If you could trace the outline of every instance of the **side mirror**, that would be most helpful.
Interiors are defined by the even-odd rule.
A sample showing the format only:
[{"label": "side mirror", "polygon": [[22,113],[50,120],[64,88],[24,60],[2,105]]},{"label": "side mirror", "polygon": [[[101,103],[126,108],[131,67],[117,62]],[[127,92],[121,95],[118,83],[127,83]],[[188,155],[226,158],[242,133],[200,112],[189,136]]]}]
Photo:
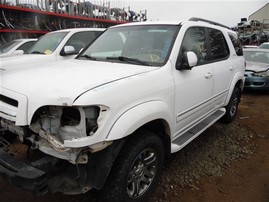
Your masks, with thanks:
[{"label": "side mirror", "polygon": [[193,68],[193,67],[197,65],[198,59],[195,53],[191,51],[186,51],[185,53],[184,51],[182,58],[182,62],[177,64],[177,69],[180,70],[189,70]]},{"label": "side mirror", "polygon": [[64,46],[64,47],[60,53],[61,56],[71,55],[75,54],[75,48],[72,46],[71,46],[67,45],[69,46]]},{"label": "side mirror", "polygon": [[24,53],[24,51],[22,50],[16,50],[10,55],[14,56],[19,55],[23,55]]}]

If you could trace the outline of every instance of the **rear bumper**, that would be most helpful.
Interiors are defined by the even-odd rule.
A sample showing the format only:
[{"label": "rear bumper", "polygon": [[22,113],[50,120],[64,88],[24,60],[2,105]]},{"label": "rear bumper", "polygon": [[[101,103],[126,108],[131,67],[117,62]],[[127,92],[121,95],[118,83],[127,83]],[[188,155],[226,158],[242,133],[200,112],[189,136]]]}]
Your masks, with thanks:
[{"label": "rear bumper", "polygon": [[46,174],[45,172],[25,163],[19,161],[0,149],[0,175],[2,176],[8,181],[12,184],[13,184],[19,187],[30,191],[34,193],[39,195],[44,194],[48,192],[47,179]]}]

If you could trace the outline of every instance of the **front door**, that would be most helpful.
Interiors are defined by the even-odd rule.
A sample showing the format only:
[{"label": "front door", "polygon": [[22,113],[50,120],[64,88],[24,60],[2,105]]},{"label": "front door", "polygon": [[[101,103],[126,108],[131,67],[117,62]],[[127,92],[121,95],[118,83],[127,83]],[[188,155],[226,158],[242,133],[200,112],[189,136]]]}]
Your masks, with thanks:
[{"label": "front door", "polygon": [[202,27],[190,27],[186,32],[184,36],[182,44],[180,50],[182,52],[189,51],[193,51],[197,56],[198,60],[198,64],[190,70],[174,70],[175,90],[175,106],[176,133],[174,139],[178,137],[180,134],[194,125],[212,109],[213,81],[213,65],[209,64],[208,63],[206,40],[206,29]]}]

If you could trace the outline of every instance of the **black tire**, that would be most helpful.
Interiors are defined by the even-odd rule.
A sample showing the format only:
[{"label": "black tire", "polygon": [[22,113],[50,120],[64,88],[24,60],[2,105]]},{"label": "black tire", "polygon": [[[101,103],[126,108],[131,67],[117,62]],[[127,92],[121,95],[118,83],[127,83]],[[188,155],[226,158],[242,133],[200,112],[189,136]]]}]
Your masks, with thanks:
[{"label": "black tire", "polygon": [[106,183],[103,188],[99,193],[99,201],[106,202],[104,201],[115,202],[140,202],[147,201],[153,190],[156,188],[163,164],[164,158],[164,147],[162,141],[157,135],[145,130],[141,130],[137,132],[127,141],[115,162],[109,177]]},{"label": "black tire", "polygon": [[236,115],[241,96],[241,92],[239,88],[237,87],[235,87],[231,96],[230,100],[228,104],[225,108],[226,108],[226,112],[224,116],[222,117],[221,121],[225,123],[231,123],[234,119]]}]

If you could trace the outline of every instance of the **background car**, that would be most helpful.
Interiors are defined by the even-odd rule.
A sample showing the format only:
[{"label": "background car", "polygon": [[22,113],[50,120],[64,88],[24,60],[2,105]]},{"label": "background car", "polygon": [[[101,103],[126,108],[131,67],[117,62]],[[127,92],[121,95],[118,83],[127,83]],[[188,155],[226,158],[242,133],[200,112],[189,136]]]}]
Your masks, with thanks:
[{"label": "background car", "polygon": [[247,49],[243,49],[243,53],[246,61],[245,80],[244,90],[245,89],[260,89],[268,91],[269,89],[269,49],[265,49],[255,48],[253,49],[249,48]]},{"label": "background car", "polygon": [[11,58],[2,58],[2,67],[6,68],[9,66],[20,66],[26,63],[38,63],[46,61],[46,62],[51,61],[55,61],[75,58],[78,53],[85,47],[97,38],[105,29],[103,28],[73,28],[71,29],[64,29],[47,33],[41,37],[36,42],[26,53],[26,54]]},{"label": "background car", "polygon": [[259,48],[268,49],[269,49],[269,42],[266,42],[262,43],[259,47]]},{"label": "background car", "polygon": [[32,38],[30,39],[19,39],[13,40],[8,43],[4,44],[1,48],[0,46],[0,58],[5,57],[17,55],[21,55],[25,53],[37,40],[38,39]]},{"label": "background car", "polygon": [[258,48],[258,46],[254,45],[245,45],[241,48]]}]

